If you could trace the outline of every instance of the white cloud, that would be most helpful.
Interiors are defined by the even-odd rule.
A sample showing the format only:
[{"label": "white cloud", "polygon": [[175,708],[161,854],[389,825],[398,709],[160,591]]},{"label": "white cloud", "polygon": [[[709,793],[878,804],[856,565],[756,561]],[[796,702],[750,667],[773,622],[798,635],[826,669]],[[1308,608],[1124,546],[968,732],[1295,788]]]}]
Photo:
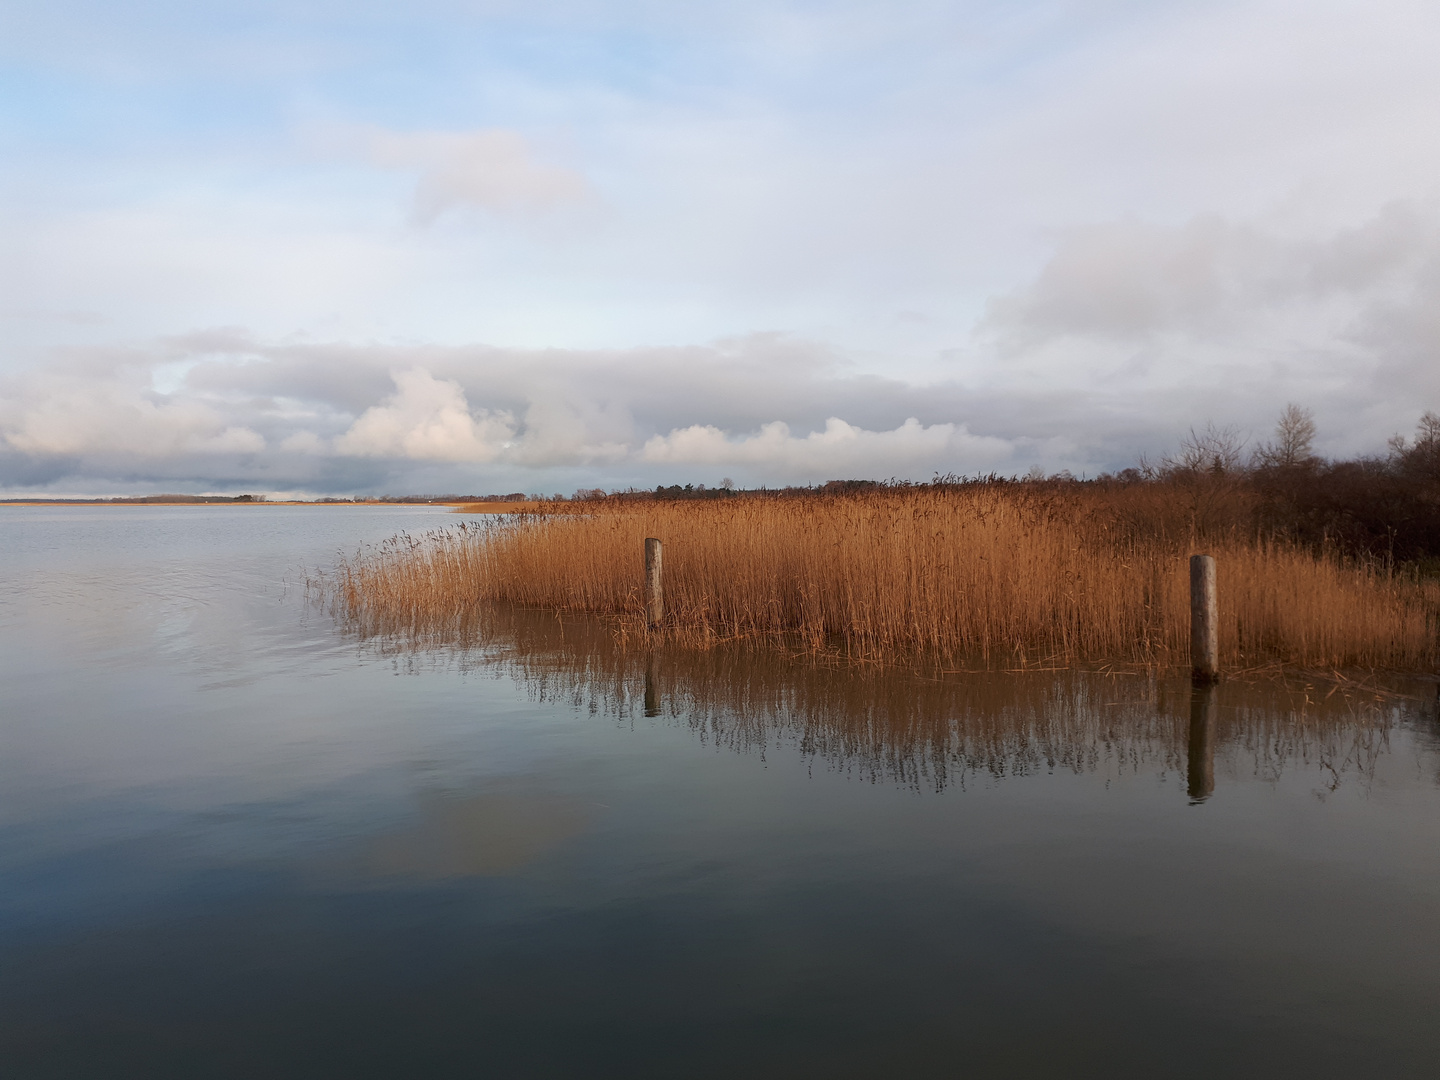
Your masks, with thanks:
[{"label": "white cloud", "polygon": [[365,457],[390,457],[421,461],[480,463],[495,461],[513,440],[516,423],[508,413],[481,409],[472,414],[463,390],[457,382],[437,380],[430,372],[419,368],[391,373],[397,389],[384,403],[368,408],[334,444],[338,453]]},{"label": "white cloud", "polygon": [[524,414],[523,437],[517,440],[511,457],[516,463],[529,467],[608,464],[622,461],[629,456],[635,430],[627,409],[622,406],[610,407],[590,396],[581,387],[538,378],[529,391],[530,403]]},{"label": "white cloud", "polygon": [[223,408],[190,395],[166,395],[153,392],[149,370],[126,366],[107,372],[36,372],[10,382],[0,393],[0,444],[28,456],[75,456],[93,454],[154,460],[194,454],[257,454],[266,448],[265,438],[249,427],[232,421]]},{"label": "white cloud", "polygon": [[653,437],[644,444],[641,459],[653,464],[744,465],[789,476],[913,474],[917,471],[982,471],[1008,460],[1014,454],[1015,443],[999,438],[975,436],[962,425],[944,423],[925,426],[912,417],[893,430],[877,431],[862,429],[833,416],[827,420],[824,429],[797,437],[783,420],[763,424],[755,434],[734,439],[714,425],[695,425]]},{"label": "white cloud", "polygon": [[589,189],[582,174],[538,160],[529,142],[518,132],[500,129],[453,132],[436,131],[398,132],[373,128],[366,131],[363,138],[369,160],[383,168],[419,171],[419,177],[414,195],[413,216],[418,223],[428,224],[453,206],[470,205],[493,211],[541,209],[584,199]]}]

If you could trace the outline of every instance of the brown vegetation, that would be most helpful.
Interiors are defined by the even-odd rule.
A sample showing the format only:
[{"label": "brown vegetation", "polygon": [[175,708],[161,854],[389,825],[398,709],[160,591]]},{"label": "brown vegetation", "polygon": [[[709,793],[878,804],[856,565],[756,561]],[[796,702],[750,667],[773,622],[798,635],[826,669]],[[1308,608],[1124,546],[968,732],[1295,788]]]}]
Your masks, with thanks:
[{"label": "brown vegetation", "polygon": [[420,636],[480,603],[499,602],[605,617],[622,639],[644,636],[640,554],[647,535],[665,542],[666,638],[696,645],[739,639],[772,642],[863,663],[901,664],[922,669],[1015,668],[1103,662],[1178,667],[1186,663],[1188,643],[1187,555],[1202,549],[1219,561],[1222,663],[1229,670],[1283,664],[1331,668],[1430,669],[1437,661],[1440,584],[1374,556],[1312,546],[1257,526],[1256,493],[1220,472],[1181,471],[1144,483],[985,482],[872,488],[838,495],[688,501],[597,499],[556,505],[571,512],[532,515],[397,540],[342,563],[332,583],[336,600],[361,629]]}]

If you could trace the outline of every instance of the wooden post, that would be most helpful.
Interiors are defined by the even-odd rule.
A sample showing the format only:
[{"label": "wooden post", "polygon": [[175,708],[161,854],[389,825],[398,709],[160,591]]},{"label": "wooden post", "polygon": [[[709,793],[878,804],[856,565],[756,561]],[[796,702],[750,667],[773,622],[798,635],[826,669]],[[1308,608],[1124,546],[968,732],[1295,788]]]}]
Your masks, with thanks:
[{"label": "wooden post", "polygon": [[1214,739],[1218,706],[1216,689],[1212,682],[1201,682],[1191,688],[1190,717],[1187,762],[1187,792],[1193,804],[1202,802],[1212,794],[1215,786],[1214,773]]},{"label": "wooden post", "polygon": [[662,623],[664,614],[662,583],[662,545],[660,540],[655,538],[646,538],[644,545],[645,583],[645,601],[648,627],[653,630],[658,629]]},{"label": "wooden post", "polygon": [[1196,683],[1213,683],[1219,678],[1218,657],[1218,608],[1215,559],[1209,555],[1193,555],[1190,560],[1191,616],[1191,647],[1192,677]]}]

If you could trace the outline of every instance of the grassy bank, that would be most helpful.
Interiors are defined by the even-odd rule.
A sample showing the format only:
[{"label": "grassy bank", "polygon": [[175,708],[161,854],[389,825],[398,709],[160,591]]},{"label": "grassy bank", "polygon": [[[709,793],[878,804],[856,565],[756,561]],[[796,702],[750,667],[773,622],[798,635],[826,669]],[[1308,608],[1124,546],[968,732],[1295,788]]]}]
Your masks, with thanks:
[{"label": "grassy bank", "polygon": [[464,527],[396,541],[342,563],[333,582],[336,600],[360,625],[414,634],[481,601],[508,602],[605,617],[623,637],[644,635],[640,551],[647,535],[665,541],[666,638],[693,645],[754,638],[843,656],[851,661],[939,668],[1008,668],[1108,662],[1178,667],[1188,663],[1188,554],[1206,550],[1219,560],[1223,664],[1231,670],[1282,664],[1314,667],[1429,670],[1437,663],[1440,584],[1365,557],[1346,557],[1206,520],[1194,493],[1160,484],[1105,488],[1074,484],[973,484],[888,488],[830,497],[570,504],[578,512],[523,516],[488,527]]}]

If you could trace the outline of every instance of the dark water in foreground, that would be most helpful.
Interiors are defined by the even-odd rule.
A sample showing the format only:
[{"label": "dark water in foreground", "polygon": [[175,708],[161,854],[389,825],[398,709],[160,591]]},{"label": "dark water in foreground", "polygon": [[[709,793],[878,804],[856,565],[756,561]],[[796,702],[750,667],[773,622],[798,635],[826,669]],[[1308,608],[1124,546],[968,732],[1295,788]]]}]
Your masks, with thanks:
[{"label": "dark water in foreground", "polygon": [[1068,673],[931,680],[830,671],[767,656],[622,654],[604,632],[528,613],[484,612],[457,631],[469,650],[362,639],[304,601],[297,569],[329,562],[338,549],[455,520],[430,509],[189,508],[0,509],[0,1076],[11,1077],[310,1077],[1433,1076],[1440,997],[1440,737],[1431,682],[1398,686],[1401,695],[1327,693],[1327,687],[1225,684],[1214,701],[1192,700],[1186,683]]}]

